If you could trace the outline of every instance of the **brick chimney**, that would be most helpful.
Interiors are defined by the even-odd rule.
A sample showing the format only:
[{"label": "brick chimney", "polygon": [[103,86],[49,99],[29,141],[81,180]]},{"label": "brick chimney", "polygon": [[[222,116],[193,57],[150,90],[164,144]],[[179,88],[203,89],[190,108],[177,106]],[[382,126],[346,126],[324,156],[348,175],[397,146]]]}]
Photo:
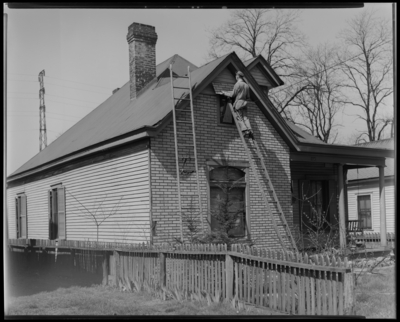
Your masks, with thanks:
[{"label": "brick chimney", "polygon": [[130,99],[136,98],[138,92],[152,80],[156,77],[156,66],[155,47],[157,39],[157,35],[155,32],[155,27],[138,23],[134,23],[129,26],[128,30],[127,39],[129,46],[130,83]]}]

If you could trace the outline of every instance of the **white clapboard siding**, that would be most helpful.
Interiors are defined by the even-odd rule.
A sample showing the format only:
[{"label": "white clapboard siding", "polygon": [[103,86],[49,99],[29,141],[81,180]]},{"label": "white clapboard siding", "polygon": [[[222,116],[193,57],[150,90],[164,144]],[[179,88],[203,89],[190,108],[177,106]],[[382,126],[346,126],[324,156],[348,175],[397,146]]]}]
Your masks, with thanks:
[{"label": "white clapboard siding", "polygon": [[270,82],[269,81],[262,73],[258,67],[259,66],[256,66],[250,70],[250,72],[259,85],[264,86],[268,86],[266,87],[271,88],[272,87]]},{"label": "white clapboard siding", "polygon": [[35,239],[48,239],[48,190],[55,184],[62,183],[66,190],[66,239],[71,240],[96,240],[96,226],[94,218],[100,222],[111,213],[116,212],[99,226],[99,241],[118,242],[145,242],[150,240],[150,213],[149,164],[147,149],[128,155],[82,167],[47,178],[7,189],[9,238],[16,238],[15,195],[23,191],[27,196],[28,218],[28,238]]},{"label": "white clapboard siding", "polygon": [[[372,231],[379,233],[380,231],[380,212],[379,189],[379,184],[377,179],[375,181],[367,183],[362,183],[358,185],[350,184],[348,187],[348,201],[349,219],[352,220],[358,219],[358,214],[357,195],[371,195],[372,219]],[[394,232],[395,223],[394,220],[394,189],[393,180],[385,180],[385,190],[386,212],[386,226],[387,232]]]}]

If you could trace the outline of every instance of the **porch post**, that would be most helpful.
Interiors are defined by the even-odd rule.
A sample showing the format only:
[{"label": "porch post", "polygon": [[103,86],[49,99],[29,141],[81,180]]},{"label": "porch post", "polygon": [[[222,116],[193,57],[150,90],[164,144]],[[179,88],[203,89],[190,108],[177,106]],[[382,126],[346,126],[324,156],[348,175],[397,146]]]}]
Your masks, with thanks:
[{"label": "porch post", "polygon": [[346,221],[345,210],[344,181],[343,164],[338,164],[338,183],[339,205],[339,229],[340,247],[345,249],[346,245]]},{"label": "porch post", "polygon": [[379,186],[380,208],[380,228],[381,242],[381,246],[387,246],[386,214],[385,199],[385,187],[384,172],[384,168],[383,166],[379,166]]}]

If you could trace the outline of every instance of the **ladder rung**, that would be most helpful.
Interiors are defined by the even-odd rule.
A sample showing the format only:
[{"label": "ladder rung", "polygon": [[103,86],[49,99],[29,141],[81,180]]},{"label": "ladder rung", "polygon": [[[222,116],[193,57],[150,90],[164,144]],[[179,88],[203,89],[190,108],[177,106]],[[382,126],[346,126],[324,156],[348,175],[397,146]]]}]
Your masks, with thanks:
[{"label": "ladder rung", "polygon": [[172,87],[175,89],[186,89],[190,90],[190,88],[186,87]]},{"label": "ladder rung", "polygon": [[178,142],[178,149],[180,145],[181,146],[187,146],[194,147],[194,145],[192,144],[179,144]]},{"label": "ladder rung", "polygon": [[175,100],[190,101],[190,99],[176,98],[174,97]]},{"label": "ladder rung", "polygon": [[175,78],[190,78],[187,76],[175,76],[177,77],[172,77]]},{"label": "ladder rung", "polygon": [[189,121],[180,121],[178,120],[175,122],[180,123],[186,123],[190,124],[193,122]]},{"label": "ladder rung", "polygon": [[191,110],[189,109],[175,109],[175,111],[180,112],[191,112]]}]

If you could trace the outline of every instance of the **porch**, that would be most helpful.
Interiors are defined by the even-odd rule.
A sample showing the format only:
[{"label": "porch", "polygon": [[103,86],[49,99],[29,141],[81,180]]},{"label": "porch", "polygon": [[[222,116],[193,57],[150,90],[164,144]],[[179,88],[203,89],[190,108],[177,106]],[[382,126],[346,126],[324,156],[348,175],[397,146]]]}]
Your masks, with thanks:
[{"label": "porch", "polygon": [[386,150],[381,153],[375,149],[360,148],[345,146],[321,145],[313,144],[312,148],[302,152],[291,152],[292,199],[294,234],[298,240],[302,238],[300,247],[305,249],[315,246],[315,242],[319,237],[322,243],[330,242],[329,247],[345,249],[348,245],[349,237],[348,221],[349,222],[347,195],[347,170],[369,167],[378,167],[379,171],[380,234],[379,241],[362,243],[368,248],[381,249],[385,250],[391,248],[388,244],[388,236],[386,228],[386,207],[384,177],[385,157],[389,156],[390,152]]}]

